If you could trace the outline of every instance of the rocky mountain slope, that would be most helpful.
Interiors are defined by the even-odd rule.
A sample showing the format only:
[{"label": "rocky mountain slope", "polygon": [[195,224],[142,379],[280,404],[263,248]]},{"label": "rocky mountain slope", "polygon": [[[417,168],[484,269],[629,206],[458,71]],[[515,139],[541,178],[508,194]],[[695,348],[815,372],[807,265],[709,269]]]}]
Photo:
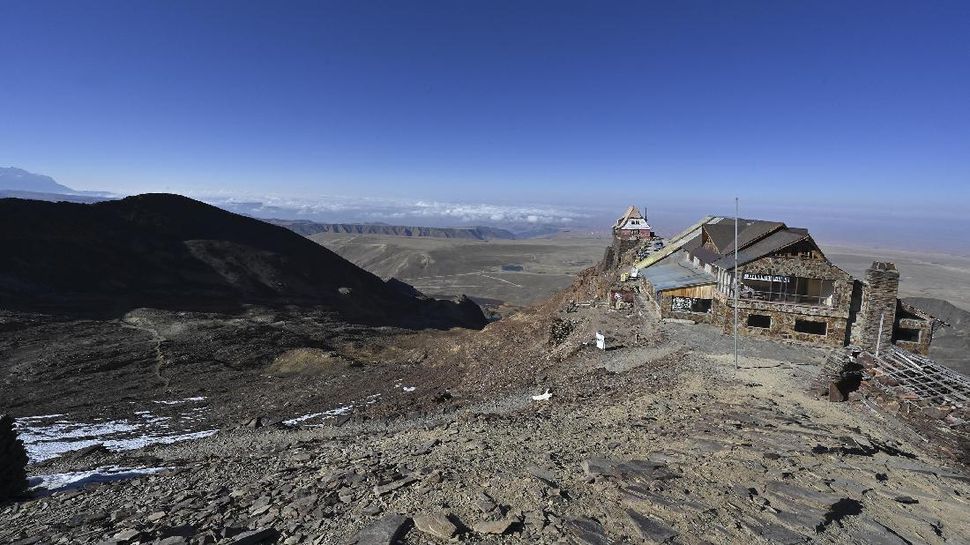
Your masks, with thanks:
[{"label": "rocky mountain slope", "polygon": [[516,238],[512,232],[499,228],[480,226],[465,228],[422,227],[412,226],[400,226],[380,224],[340,223],[323,223],[301,220],[270,219],[266,222],[285,227],[304,236],[309,236],[322,233],[329,234],[356,234],[397,236],[406,237],[424,237],[471,240],[511,240]]},{"label": "rocky mountain slope", "polygon": [[92,204],[54,203],[14,199],[0,199],[0,241],[5,251],[0,266],[0,305],[8,309],[66,308],[120,312],[143,306],[187,310],[202,308],[226,308],[248,303],[322,305],[355,322],[420,327],[480,327],[485,324],[480,309],[468,300],[445,302],[422,297],[401,282],[385,282],[322,247],[286,229],[232,213],[178,195],[149,194]]},{"label": "rocky mountain slope", "polygon": [[[125,397],[92,401],[93,411],[121,422],[122,411],[142,413],[147,399],[192,398],[192,409],[221,431],[199,441],[121,451],[96,448],[29,466],[37,500],[0,505],[0,541],[28,545],[39,543],[199,545],[337,544],[428,545],[453,540],[471,544],[530,543],[601,545],[635,543],[696,544],[960,544],[970,532],[970,483],[963,453],[944,449],[905,418],[905,408],[877,403],[862,390],[847,403],[833,403],[810,389],[829,354],[826,350],[745,337],[740,340],[741,366],[735,370],[732,339],[711,326],[663,322],[649,304],[618,312],[601,303],[612,278],[592,267],[556,296],[479,330],[392,331],[384,327],[335,332],[323,316],[253,307],[231,319],[210,313],[140,309],[126,313],[122,323],[72,321],[71,345],[55,353],[35,340],[65,329],[50,317],[20,318],[1,333],[0,362],[14,361],[3,376],[19,377],[38,367],[92,377],[86,387],[109,381],[120,353],[140,351],[142,371],[167,398],[146,398],[142,390],[128,390]],[[63,412],[38,389],[9,412]],[[610,350],[597,350],[591,343],[595,331],[607,333]],[[104,471],[122,472],[118,482],[100,483]],[[966,436],[965,424],[952,427],[951,433]],[[48,413],[48,421],[76,416]],[[56,485],[75,478],[72,488]]]},{"label": "rocky mountain slope", "polygon": [[[705,544],[959,544],[970,531],[970,479],[894,415],[863,403],[830,403],[806,391],[826,351],[742,338],[742,369],[733,369],[731,340],[711,327],[661,323],[652,313],[616,313],[594,305],[577,305],[599,289],[591,272],[558,297],[523,313],[522,319],[493,323],[480,332],[453,331],[410,334],[403,345],[389,344],[373,358],[401,360],[424,340],[425,354],[405,367],[430,370],[411,394],[370,404],[365,412],[306,425],[231,428],[196,443],[154,447],[131,453],[95,453],[42,466],[44,474],[111,465],[165,468],[132,480],[65,490],[39,500],[0,507],[0,539],[22,544],[61,539],[71,543],[258,544],[434,544],[456,539],[469,544],[528,543],[618,544],[629,543]],[[602,352],[586,344],[593,329],[609,330],[618,349]]]}]

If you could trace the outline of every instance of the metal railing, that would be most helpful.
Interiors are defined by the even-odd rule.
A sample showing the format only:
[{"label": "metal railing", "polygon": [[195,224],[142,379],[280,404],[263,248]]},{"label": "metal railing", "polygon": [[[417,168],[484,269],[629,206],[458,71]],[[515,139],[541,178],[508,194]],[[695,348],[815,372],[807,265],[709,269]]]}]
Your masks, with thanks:
[{"label": "metal railing", "polygon": [[833,307],[833,296],[831,295],[824,297],[799,294],[760,291],[747,288],[742,288],[739,295],[741,299],[778,303],[783,303],[827,307]]}]

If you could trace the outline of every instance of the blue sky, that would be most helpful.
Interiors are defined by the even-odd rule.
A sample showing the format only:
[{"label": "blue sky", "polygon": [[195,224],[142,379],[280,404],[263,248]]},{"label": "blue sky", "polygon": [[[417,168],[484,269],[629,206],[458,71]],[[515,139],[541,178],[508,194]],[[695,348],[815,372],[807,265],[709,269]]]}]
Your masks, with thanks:
[{"label": "blue sky", "polygon": [[50,175],[72,187],[129,193],[152,190],[316,199],[326,195],[522,205],[533,204],[612,209],[634,202],[660,210],[685,209],[685,217],[723,209],[738,194],[751,212],[784,213],[793,224],[853,211],[958,221],[970,206],[970,9],[969,2],[730,2],[416,1],[382,2],[0,1],[0,166],[16,166]]}]

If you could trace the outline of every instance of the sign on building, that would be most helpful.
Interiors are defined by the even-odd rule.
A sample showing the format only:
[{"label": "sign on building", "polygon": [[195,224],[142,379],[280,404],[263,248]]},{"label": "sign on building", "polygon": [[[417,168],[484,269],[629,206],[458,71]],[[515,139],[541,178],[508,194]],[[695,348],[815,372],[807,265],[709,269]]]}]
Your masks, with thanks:
[{"label": "sign on building", "polygon": [[767,282],[788,283],[790,282],[790,277],[786,276],[776,275],[759,274],[753,273],[744,273],[742,277],[744,281],[745,280],[763,281]]}]

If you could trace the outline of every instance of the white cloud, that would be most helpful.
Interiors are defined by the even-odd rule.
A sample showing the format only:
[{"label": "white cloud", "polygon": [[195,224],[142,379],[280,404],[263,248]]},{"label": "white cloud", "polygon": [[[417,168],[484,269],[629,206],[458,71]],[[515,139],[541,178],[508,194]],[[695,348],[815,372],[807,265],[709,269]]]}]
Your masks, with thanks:
[{"label": "white cloud", "polygon": [[331,222],[390,222],[435,225],[473,224],[511,225],[522,224],[549,224],[554,225],[569,224],[592,216],[585,211],[553,205],[504,205],[485,203],[469,203],[426,200],[385,199],[338,196],[323,196],[315,198],[305,198],[286,196],[235,195],[217,193],[193,195],[203,201],[241,213],[267,218],[307,219]]}]

